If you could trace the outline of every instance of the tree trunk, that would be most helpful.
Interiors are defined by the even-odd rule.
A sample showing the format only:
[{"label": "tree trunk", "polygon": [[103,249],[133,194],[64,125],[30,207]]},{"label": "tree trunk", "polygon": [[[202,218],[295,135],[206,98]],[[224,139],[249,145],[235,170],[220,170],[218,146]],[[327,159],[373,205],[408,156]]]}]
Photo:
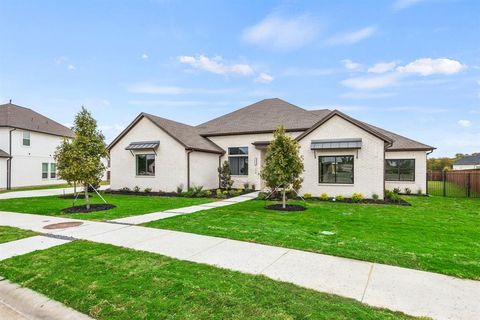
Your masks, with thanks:
[{"label": "tree trunk", "polygon": [[284,210],[286,207],[286,193],[285,188],[282,188],[282,206]]},{"label": "tree trunk", "polygon": [[88,184],[85,184],[84,187],[85,196],[86,208],[88,210],[90,210],[89,193],[88,195]]}]

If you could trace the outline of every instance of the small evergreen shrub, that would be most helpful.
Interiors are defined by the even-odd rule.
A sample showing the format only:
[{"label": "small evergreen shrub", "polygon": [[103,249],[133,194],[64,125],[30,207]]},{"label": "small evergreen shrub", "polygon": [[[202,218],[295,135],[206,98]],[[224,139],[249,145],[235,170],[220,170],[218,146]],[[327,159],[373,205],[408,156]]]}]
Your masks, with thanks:
[{"label": "small evergreen shrub", "polygon": [[363,200],[364,198],[363,194],[359,193],[354,193],[351,198],[353,202],[357,203]]},{"label": "small evergreen shrub", "polygon": [[259,192],[257,199],[260,200],[265,200],[267,196],[267,193],[265,192]]},{"label": "small evergreen shrub", "polygon": [[216,189],[216,197],[220,199],[224,198],[224,195],[221,189]]},{"label": "small evergreen shrub", "polygon": [[152,190],[152,188],[145,188],[144,191],[146,193],[150,193]]},{"label": "small evergreen shrub", "polygon": [[379,195],[375,193],[372,194],[372,199],[377,200],[379,199]]},{"label": "small evergreen shrub", "polygon": [[393,191],[387,190],[386,190],[385,194],[385,198],[386,198],[391,201],[396,202],[397,202],[401,199],[399,195]]},{"label": "small evergreen shrub", "polygon": [[208,190],[204,191],[205,198],[206,197],[211,197],[212,193],[212,191]]},{"label": "small evergreen shrub", "polygon": [[139,186],[135,186],[133,189],[134,192],[140,192],[140,187]]},{"label": "small evergreen shrub", "polygon": [[304,199],[308,199],[312,198],[312,194],[308,193],[305,193],[303,196]]},{"label": "small evergreen shrub", "polygon": [[183,184],[179,184],[181,185],[178,185],[176,189],[178,194],[181,194],[183,192],[183,188],[184,188]]},{"label": "small evergreen shrub", "polygon": [[423,193],[422,189],[420,187],[417,191],[417,195],[422,195]]},{"label": "small evergreen shrub", "polygon": [[256,188],[255,184],[251,184],[251,190],[256,190]]},{"label": "small evergreen shrub", "polygon": [[343,202],[345,199],[346,198],[342,195],[338,195],[335,197],[335,201]]},{"label": "small evergreen shrub", "polygon": [[125,192],[130,192],[131,191],[129,187],[124,187],[120,189],[120,191]]},{"label": "small evergreen shrub", "polygon": [[244,184],[243,182],[243,186],[244,190],[249,190],[250,185],[249,182],[245,182]]},{"label": "small evergreen shrub", "polygon": [[405,194],[410,195],[412,193],[411,189],[407,187],[406,189],[405,187]]},{"label": "small evergreen shrub", "polygon": [[328,194],[324,192],[324,193],[321,194],[319,198],[320,198],[321,201],[328,201],[329,199],[329,198]]},{"label": "small evergreen shrub", "polygon": [[399,194],[400,192],[400,188],[394,188],[393,191],[394,193]]}]

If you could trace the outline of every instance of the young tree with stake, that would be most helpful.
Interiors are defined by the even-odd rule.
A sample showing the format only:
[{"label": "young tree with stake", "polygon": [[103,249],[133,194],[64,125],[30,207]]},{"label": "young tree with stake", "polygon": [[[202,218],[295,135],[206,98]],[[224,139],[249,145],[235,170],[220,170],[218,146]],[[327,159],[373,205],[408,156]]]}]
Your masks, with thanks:
[{"label": "young tree with stake", "polygon": [[97,185],[101,180],[105,167],[101,160],[107,157],[107,153],[103,135],[97,128],[97,122],[83,106],[81,111],[76,115],[73,128],[74,137],[71,141],[65,140],[57,149],[55,156],[59,172],[59,177],[70,182],[78,182],[84,186],[86,209],[90,211],[90,204],[88,192],[89,185]]},{"label": "young tree with stake", "polygon": [[261,177],[269,188],[273,190],[280,187],[282,190],[282,207],[286,209],[286,190],[290,188],[300,189],[302,178],[299,176],[304,172],[303,157],[299,154],[300,147],[297,141],[290,136],[286,135],[284,127],[280,126],[276,130],[274,134],[274,138],[267,150],[265,162],[261,171]]}]

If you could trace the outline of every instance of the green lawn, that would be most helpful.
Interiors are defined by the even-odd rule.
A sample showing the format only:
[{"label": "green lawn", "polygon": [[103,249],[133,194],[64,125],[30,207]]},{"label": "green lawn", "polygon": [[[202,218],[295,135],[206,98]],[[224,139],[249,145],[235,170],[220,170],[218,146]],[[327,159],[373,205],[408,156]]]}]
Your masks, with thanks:
[{"label": "green lawn", "polygon": [[3,243],[21,239],[37,235],[38,234],[32,231],[15,228],[14,227],[0,226],[0,244]]},{"label": "green lawn", "polygon": [[352,300],[320,293],[290,284],[274,281],[262,276],[254,276],[189,262],[181,261],[150,253],[135,251],[104,244],[98,244],[82,241],[75,242],[13,258],[0,262],[0,275],[98,319],[273,319],[408,319],[405,315],[384,310],[372,308]]},{"label": "green lawn", "polygon": [[[150,222],[146,226],[166,229],[170,229],[292,248],[429,271],[447,274],[459,277],[480,280],[480,199],[429,197],[412,197],[405,197],[413,206],[351,204],[313,201],[307,203],[308,211],[284,213],[264,209],[265,201],[256,200],[181,216]],[[335,235],[323,235],[321,231],[333,231]]]},{"label": "green lawn", "polygon": [[[214,199],[204,198],[192,198],[170,197],[120,195],[102,194],[106,201],[117,206],[116,208],[105,211],[101,211],[88,213],[62,214],[62,209],[72,206],[72,199],[61,199],[57,196],[8,199],[0,200],[0,211],[6,211],[66,217],[90,220],[106,220],[160,211],[210,202]],[[97,195],[92,196],[92,203],[103,203]],[[76,205],[83,205],[85,200],[77,200]]]},{"label": "green lawn", "polygon": [[[4,193],[18,191],[25,191],[38,190],[49,189],[66,188],[70,188],[74,185],[70,185],[65,183],[66,184],[59,184],[45,185],[31,186],[19,187],[13,188],[9,190],[1,190],[0,193]],[[104,185],[108,185],[110,181],[103,181],[99,184]],[[81,187],[79,187],[79,190],[84,189]]]}]

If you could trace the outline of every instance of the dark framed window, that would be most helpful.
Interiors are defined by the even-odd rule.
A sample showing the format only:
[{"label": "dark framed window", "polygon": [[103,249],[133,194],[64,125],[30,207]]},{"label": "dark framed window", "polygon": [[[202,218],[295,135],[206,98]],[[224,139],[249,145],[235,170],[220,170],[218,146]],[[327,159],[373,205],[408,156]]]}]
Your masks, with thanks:
[{"label": "dark framed window", "polygon": [[23,146],[30,146],[30,132],[28,131],[23,131],[23,137],[22,142],[23,140]]},{"label": "dark framed window", "polygon": [[386,159],[385,162],[385,181],[415,181],[415,159]]},{"label": "dark framed window", "polygon": [[248,175],[248,147],[232,147],[228,149],[230,170],[232,175]]},{"label": "dark framed window", "polygon": [[52,179],[56,179],[57,175],[57,167],[56,163],[51,163],[50,166],[50,178]]},{"label": "dark framed window", "polygon": [[155,174],[155,155],[153,154],[137,154],[136,157],[136,175],[139,176],[154,176]]},{"label": "dark framed window", "polygon": [[48,170],[49,164],[47,163],[42,163],[42,179],[48,179]]},{"label": "dark framed window", "polygon": [[354,184],[354,155],[349,155],[347,156],[319,156],[319,183]]}]

